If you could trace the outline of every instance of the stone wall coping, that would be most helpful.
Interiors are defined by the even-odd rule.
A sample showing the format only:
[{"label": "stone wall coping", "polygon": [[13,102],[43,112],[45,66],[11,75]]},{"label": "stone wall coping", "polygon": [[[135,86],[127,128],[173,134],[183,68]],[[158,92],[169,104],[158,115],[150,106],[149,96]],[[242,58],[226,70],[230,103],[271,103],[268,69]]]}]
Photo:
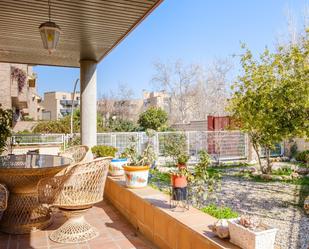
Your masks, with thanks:
[{"label": "stone wall coping", "polygon": [[[190,206],[189,210],[183,212],[174,210],[170,208],[170,197],[160,191],[148,186],[141,189],[132,189],[126,188],[124,178],[108,177],[105,192],[105,197],[129,220],[131,224],[150,240],[161,248],[174,249],[209,249],[238,249],[240,248],[230,243],[228,239],[220,239],[212,232],[209,226],[214,224],[217,219],[195,208]],[[153,219],[148,225],[146,221]],[[154,214],[148,219],[145,217]],[[174,239],[173,237],[179,238]]]}]

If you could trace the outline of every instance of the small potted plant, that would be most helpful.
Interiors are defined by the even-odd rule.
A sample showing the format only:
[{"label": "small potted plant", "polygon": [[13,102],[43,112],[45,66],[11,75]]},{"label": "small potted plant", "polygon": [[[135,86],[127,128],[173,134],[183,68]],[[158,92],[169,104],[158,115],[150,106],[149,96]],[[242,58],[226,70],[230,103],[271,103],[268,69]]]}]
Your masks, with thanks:
[{"label": "small potted plant", "polygon": [[122,155],[128,159],[127,165],[123,166],[125,172],[126,186],[130,188],[141,188],[147,186],[150,166],[152,165],[155,160],[155,155],[152,144],[150,138],[155,134],[151,130],[147,130],[146,133],[149,139],[147,143],[145,148],[142,153],[138,153],[136,141],[132,136],[131,141],[131,146],[127,147]]},{"label": "small potted plant", "polygon": [[114,147],[105,145],[98,145],[93,147],[92,148],[92,154],[93,152],[95,158],[100,157],[113,157],[109,166],[109,174],[112,176],[120,176],[124,175],[124,173],[123,166],[127,163],[127,159],[125,158],[115,158],[116,152],[117,154],[118,149]]},{"label": "small potted plant", "polygon": [[28,75],[28,83],[29,87],[35,87],[36,83],[37,75],[34,73],[30,74],[32,75]]},{"label": "small potted plant", "polygon": [[273,249],[274,247],[275,240],[277,229],[266,225],[261,223],[259,219],[255,217],[250,217],[245,215],[236,219],[232,219],[228,220],[228,224],[230,236],[230,242],[244,249]]},{"label": "small potted plant", "polygon": [[181,200],[186,200],[187,198],[187,186],[188,184],[187,177],[189,173],[187,169],[188,168],[183,167],[182,168],[178,168],[175,170],[171,172],[171,176],[172,194],[172,200],[180,201]]},{"label": "small potted plant", "polygon": [[177,165],[179,169],[184,168],[186,168],[186,165],[189,159],[189,158],[188,154],[183,152],[183,153],[180,154],[177,158]]}]

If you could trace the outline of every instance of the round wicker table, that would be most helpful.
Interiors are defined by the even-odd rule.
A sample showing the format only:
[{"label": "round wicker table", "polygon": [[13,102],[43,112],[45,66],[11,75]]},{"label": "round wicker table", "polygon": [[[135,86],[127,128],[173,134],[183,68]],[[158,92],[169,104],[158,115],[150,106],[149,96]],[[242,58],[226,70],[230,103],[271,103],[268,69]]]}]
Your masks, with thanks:
[{"label": "round wicker table", "polygon": [[29,233],[33,230],[46,228],[51,222],[51,216],[49,210],[38,203],[38,198],[37,183],[43,178],[53,176],[64,168],[72,163],[72,160],[68,158],[59,156],[35,154],[29,154],[25,155],[10,155],[0,157],[0,182],[6,184],[10,192],[8,206],[7,210],[4,213],[0,225],[0,231],[13,234],[22,234]]}]

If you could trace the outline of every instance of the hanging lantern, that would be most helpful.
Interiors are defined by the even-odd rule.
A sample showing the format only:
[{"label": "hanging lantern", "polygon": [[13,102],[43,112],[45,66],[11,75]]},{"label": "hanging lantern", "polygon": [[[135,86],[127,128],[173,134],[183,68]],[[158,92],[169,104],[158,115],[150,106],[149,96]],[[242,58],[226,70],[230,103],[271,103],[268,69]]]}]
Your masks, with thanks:
[{"label": "hanging lantern", "polygon": [[49,12],[49,21],[41,24],[39,28],[40,33],[43,44],[43,47],[48,50],[49,54],[56,50],[57,45],[59,41],[61,30],[59,26],[55,23],[51,21],[51,9],[50,0],[48,0]]}]

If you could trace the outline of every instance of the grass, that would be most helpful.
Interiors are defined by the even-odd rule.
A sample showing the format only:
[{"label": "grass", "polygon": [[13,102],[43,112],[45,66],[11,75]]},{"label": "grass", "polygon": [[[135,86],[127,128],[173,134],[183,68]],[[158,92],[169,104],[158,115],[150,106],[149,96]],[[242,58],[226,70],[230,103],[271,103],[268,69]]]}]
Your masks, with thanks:
[{"label": "grass", "polygon": [[293,170],[290,168],[279,168],[281,169],[273,170],[272,171],[272,175],[277,175],[279,176],[286,175],[288,176],[292,174]]},{"label": "grass", "polygon": [[210,215],[218,219],[225,219],[236,218],[240,215],[238,213],[234,211],[229,207],[218,207],[217,205],[213,204],[209,204],[201,209],[201,211]]},{"label": "grass", "polygon": [[168,185],[169,183],[170,185],[170,174],[168,173],[163,173],[155,169],[151,169],[153,170],[150,170],[151,178],[150,177],[152,183],[153,182],[158,182],[163,183]]}]

